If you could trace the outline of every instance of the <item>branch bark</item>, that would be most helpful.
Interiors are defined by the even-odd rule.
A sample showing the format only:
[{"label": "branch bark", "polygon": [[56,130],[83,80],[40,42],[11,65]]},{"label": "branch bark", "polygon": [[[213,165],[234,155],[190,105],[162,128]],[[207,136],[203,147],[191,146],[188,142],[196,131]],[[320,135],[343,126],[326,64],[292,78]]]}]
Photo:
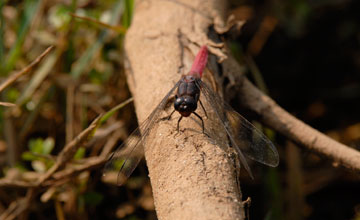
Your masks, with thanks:
[{"label": "branch bark", "polygon": [[[236,170],[226,151],[220,147],[212,144],[206,136],[191,129],[198,125],[190,119],[182,119],[181,130],[178,134],[176,128],[178,117],[173,117],[172,121],[161,121],[160,124],[148,138],[148,142],[145,147],[145,155],[149,171],[158,219],[244,219],[244,213],[236,175]],[[219,46],[210,42],[207,36],[209,26],[214,25],[220,26],[224,23],[221,15],[225,14],[226,5],[224,0],[182,0],[169,1],[138,1],[136,7],[132,25],[127,34],[125,42],[125,49],[129,64],[127,73],[129,86],[134,98],[138,118],[140,122],[144,121],[159,102],[180,78],[181,74],[187,72],[200,45],[207,44],[212,53],[222,55],[221,50],[210,46]],[[184,36],[190,44],[184,47],[178,35]]]}]

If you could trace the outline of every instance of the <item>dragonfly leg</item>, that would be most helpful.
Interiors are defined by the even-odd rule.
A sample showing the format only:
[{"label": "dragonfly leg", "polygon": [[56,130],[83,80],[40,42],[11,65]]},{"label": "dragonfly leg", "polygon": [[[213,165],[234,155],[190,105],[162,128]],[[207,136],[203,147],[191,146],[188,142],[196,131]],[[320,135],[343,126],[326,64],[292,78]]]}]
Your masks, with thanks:
[{"label": "dragonfly leg", "polygon": [[207,113],[200,99],[199,100],[200,104],[205,114],[206,118],[208,118]]},{"label": "dragonfly leg", "polygon": [[176,110],[174,109],[168,117],[165,118],[168,120],[172,119],[171,118],[171,117]]},{"label": "dragonfly leg", "polygon": [[179,133],[179,126],[181,119],[182,121],[183,116],[180,116],[180,117],[177,124],[177,130]]},{"label": "dragonfly leg", "polygon": [[195,112],[192,112],[201,120],[202,124],[202,131],[205,135],[204,128],[204,122],[201,116],[199,115]]}]

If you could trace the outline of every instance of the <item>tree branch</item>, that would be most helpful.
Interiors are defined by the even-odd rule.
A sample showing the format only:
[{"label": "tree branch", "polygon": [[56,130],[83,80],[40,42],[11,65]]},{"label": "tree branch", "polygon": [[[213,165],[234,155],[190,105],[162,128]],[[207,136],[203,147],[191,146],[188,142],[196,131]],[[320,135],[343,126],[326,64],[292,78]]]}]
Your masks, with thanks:
[{"label": "tree branch", "polygon": [[[147,139],[145,154],[154,196],[155,207],[159,219],[244,219],[244,213],[236,175],[236,168],[228,156],[228,152],[220,146],[213,145],[207,136],[200,133],[194,133],[193,128],[200,126],[190,119],[186,118],[182,120],[179,133],[175,132],[179,116],[176,112],[170,121],[160,121],[158,127],[153,130]],[[168,1],[138,1],[132,24],[126,36],[125,49],[128,60],[127,78],[130,89],[133,95],[139,122],[143,122],[160,101],[180,78],[182,73],[188,72],[200,45],[208,45],[210,52],[225,57],[219,44],[213,43],[207,36],[209,27],[215,24],[215,19],[218,25],[224,24],[222,17],[226,10],[226,1],[218,0],[205,1],[197,0]],[[219,126],[207,124],[208,129],[218,130]]]},{"label": "tree branch", "polygon": [[244,103],[249,108],[254,111],[262,117],[264,123],[278,132],[282,134],[291,140],[333,161],[334,166],[341,165],[357,172],[360,172],[360,152],[336,141],[301,121],[293,116],[278,105],[274,101],[259,90],[248,80],[245,77],[241,89],[242,99]]}]

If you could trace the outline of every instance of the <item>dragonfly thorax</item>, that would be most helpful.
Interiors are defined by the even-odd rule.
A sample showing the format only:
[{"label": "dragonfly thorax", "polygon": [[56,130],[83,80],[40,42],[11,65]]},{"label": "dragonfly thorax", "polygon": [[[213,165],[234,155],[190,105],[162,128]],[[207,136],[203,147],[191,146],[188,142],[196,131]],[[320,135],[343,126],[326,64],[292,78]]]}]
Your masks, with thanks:
[{"label": "dragonfly thorax", "polygon": [[187,117],[197,109],[197,103],[199,99],[200,94],[200,90],[196,84],[196,80],[193,76],[189,75],[184,75],[182,78],[177,90],[175,97],[174,107],[176,111],[178,111],[182,116]]}]

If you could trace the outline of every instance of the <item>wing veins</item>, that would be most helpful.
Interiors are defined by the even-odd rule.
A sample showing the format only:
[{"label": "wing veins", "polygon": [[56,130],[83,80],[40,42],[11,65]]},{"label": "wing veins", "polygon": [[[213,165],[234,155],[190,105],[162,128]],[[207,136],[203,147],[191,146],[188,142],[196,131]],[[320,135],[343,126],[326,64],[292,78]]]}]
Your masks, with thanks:
[{"label": "wing veins", "polygon": [[[201,91],[204,95],[206,100],[210,103],[217,116],[221,121],[224,128],[229,137],[231,142],[238,153],[239,158],[241,162],[252,177],[252,173],[244,156],[245,153],[249,158],[264,164],[270,166],[274,167],[278,165],[279,157],[276,149],[270,140],[261,132],[249,122],[242,116],[234,110],[217,94],[203,82],[201,80],[197,80],[197,85]],[[238,145],[234,135],[236,134],[229,124],[229,119],[239,122],[241,127],[242,131],[248,130],[254,132],[257,137],[260,138],[259,141],[254,143],[250,142],[249,146],[252,151],[253,149],[255,153],[262,149],[266,152],[271,154],[270,157],[265,157],[269,155],[260,154],[262,155],[253,154],[251,152],[243,152]],[[267,152],[270,148],[271,152]],[[215,99],[215,101],[209,101]]]},{"label": "wing veins", "polygon": [[[118,178],[118,184],[122,185],[131,174],[137,166],[143,156],[136,157],[134,162],[130,166],[128,169],[126,166],[127,164],[132,157],[133,153],[137,151],[140,151],[139,147],[142,148],[152,128],[161,114],[165,107],[169,98],[174,91],[178,86],[180,82],[180,79],[173,87],[165,96],[157,106],[148,117],[146,120],[141,123],[139,127],[135,129],[125,141],[119,146],[117,148],[111,155],[108,161],[105,165],[104,171],[111,170],[115,162],[119,159],[125,159],[125,160],[121,167],[119,171]],[[131,149],[128,154],[122,155],[122,153],[127,149]],[[120,175],[125,174],[125,180],[121,181]],[[136,137],[140,135],[140,138]]]}]

